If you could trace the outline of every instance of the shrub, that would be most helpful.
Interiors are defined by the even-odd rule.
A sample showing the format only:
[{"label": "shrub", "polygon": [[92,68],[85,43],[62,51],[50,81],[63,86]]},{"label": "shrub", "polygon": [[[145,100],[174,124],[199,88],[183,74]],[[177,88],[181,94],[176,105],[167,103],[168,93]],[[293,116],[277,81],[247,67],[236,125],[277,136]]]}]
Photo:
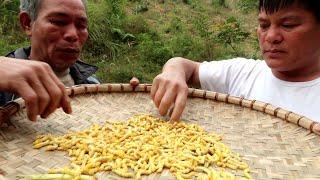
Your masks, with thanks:
[{"label": "shrub", "polygon": [[18,18],[20,1],[18,0],[6,0],[1,2],[0,3],[0,15],[1,13],[0,20],[0,34],[12,33],[13,32],[19,30],[19,23]]},{"label": "shrub", "polygon": [[214,39],[219,43],[221,43],[232,48],[235,51],[233,52],[239,53],[236,48],[235,45],[240,43],[249,37],[250,33],[246,31],[240,26],[240,22],[234,17],[229,17],[225,22],[218,24],[216,24],[213,28],[214,35]]},{"label": "shrub", "polygon": [[227,7],[226,2],[226,0],[211,0],[213,6],[223,7]]},{"label": "shrub", "polygon": [[149,10],[148,5],[150,4],[146,1],[142,1],[144,2],[141,2],[138,4],[136,6],[134,10],[134,11],[136,14],[148,11]]},{"label": "shrub", "polygon": [[192,0],[183,0],[183,3],[190,5],[192,4]]},{"label": "shrub", "polygon": [[139,34],[138,40],[139,44],[138,45],[138,53],[143,61],[147,62],[151,62],[157,64],[161,65],[160,66],[164,65],[164,64],[168,59],[172,57],[172,52],[168,46],[164,46],[166,45],[162,42],[156,39],[150,35],[148,34],[141,34],[140,36]]},{"label": "shrub", "polygon": [[249,12],[250,11],[258,9],[258,5],[259,1],[255,0],[241,0],[239,1],[238,1],[237,5],[239,9],[245,13]]}]

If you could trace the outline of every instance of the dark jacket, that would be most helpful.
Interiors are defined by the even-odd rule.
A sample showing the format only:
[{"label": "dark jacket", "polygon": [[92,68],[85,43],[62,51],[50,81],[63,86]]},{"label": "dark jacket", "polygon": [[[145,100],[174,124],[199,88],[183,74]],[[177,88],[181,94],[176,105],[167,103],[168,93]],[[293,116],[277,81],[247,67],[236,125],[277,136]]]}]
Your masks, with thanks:
[{"label": "dark jacket", "polygon": [[[74,65],[73,64],[70,68],[70,74],[73,79],[75,83],[75,85],[82,84],[99,84],[99,80],[95,77],[92,75],[99,69],[95,66],[93,66],[85,63],[79,60],[77,60]],[[27,60],[29,56],[31,51],[31,47],[27,47],[29,48],[21,48],[8,54],[6,57],[16,58],[21,59],[25,59]],[[2,106],[8,102],[9,101],[13,100],[13,97],[17,97],[12,94],[7,92],[0,92],[0,106]]]}]

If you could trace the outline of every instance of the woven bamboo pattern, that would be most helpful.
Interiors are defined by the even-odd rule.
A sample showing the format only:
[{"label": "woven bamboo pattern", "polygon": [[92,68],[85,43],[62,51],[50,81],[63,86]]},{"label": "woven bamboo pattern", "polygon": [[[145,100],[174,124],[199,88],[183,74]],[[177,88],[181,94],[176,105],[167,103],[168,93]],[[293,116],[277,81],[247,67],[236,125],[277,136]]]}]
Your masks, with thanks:
[{"label": "woven bamboo pattern", "polygon": [[[312,132],[316,123],[311,120],[293,113],[262,102],[252,101],[234,97],[224,94],[194,89],[189,89],[189,99],[182,118],[185,122],[198,124],[206,129],[223,135],[223,142],[229,146],[235,152],[240,153],[249,165],[254,179],[320,179],[320,136]],[[73,115],[64,114],[62,110],[58,110],[47,119],[38,119],[36,123],[27,120],[24,108],[24,102],[20,99],[12,103],[0,110],[0,117],[4,120],[15,113],[10,119],[11,125],[4,125],[0,130],[0,173],[4,179],[19,179],[18,175],[46,173],[48,169],[62,167],[69,164],[69,160],[67,154],[63,152],[47,152],[43,149],[38,150],[32,149],[32,143],[38,134],[54,134],[61,135],[71,131],[77,131],[85,129],[94,124],[103,125],[106,120],[111,121],[125,120],[135,114],[146,113],[159,116],[156,108],[150,98],[149,92],[151,88],[147,83],[134,87],[127,84],[105,84],[101,85],[83,85],[73,87],[67,90],[72,98]],[[143,178],[148,179],[175,179],[165,170],[162,174],[155,174]],[[100,179],[123,179],[113,174],[107,173],[100,173],[96,175]]]}]

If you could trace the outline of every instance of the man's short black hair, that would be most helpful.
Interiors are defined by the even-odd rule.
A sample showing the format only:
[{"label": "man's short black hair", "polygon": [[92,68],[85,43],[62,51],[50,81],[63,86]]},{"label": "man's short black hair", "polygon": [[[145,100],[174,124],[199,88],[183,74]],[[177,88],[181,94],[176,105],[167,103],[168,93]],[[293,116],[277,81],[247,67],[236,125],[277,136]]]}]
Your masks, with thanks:
[{"label": "man's short black hair", "polygon": [[280,10],[281,9],[286,8],[294,4],[295,3],[297,3],[307,10],[314,14],[318,22],[320,22],[320,0],[260,0],[259,5],[259,11],[266,11],[267,14],[271,14]]}]

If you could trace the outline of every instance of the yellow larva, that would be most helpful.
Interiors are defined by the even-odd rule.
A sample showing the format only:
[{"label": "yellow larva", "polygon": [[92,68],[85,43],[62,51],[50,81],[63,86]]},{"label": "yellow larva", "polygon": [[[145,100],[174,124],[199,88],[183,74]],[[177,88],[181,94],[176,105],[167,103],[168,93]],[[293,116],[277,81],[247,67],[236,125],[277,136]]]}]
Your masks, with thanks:
[{"label": "yellow larva", "polygon": [[[126,122],[121,122],[113,123],[107,122],[105,126],[93,125],[89,129],[79,132],[74,132],[61,136],[46,135],[40,136],[34,143],[34,148],[46,147],[49,151],[59,150],[66,151],[70,157],[72,165],[68,167],[57,170],[51,170],[51,173],[56,173],[67,174],[74,178],[78,178],[82,175],[93,175],[98,172],[103,171],[111,171],[120,176],[140,179],[142,175],[148,175],[154,173],[161,173],[165,168],[170,170],[178,179],[192,178],[205,179],[235,179],[246,178],[251,179],[249,172],[248,165],[240,158],[239,154],[233,152],[226,145],[221,142],[221,136],[207,132],[198,125],[180,122],[172,124],[158,118],[147,115],[138,115],[131,118]],[[229,172],[223,170],[223,168],[232,169],[243,173],[242,177],[233,175]],[[215,169],[213,167],[220,167]]]}]

